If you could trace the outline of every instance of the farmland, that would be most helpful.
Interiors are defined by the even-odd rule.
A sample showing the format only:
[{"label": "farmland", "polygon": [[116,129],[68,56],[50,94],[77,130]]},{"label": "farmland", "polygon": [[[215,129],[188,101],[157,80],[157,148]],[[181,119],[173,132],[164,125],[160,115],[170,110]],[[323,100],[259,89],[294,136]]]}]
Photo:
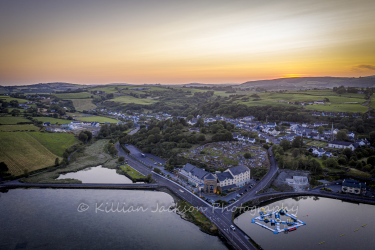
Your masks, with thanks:
[{"label": "farmland", "polygon": [[105,117],[97,116],[90,116],[86,117],[82,116],[83,117],[75,117],[76,120],[90,122],[108,123],[118,123],[119,121],[114,119]]},{"label": "farmland", "polygon": [[5,116],[4,117],[0,117],[0,124],[5,125],[13,124],[24,123],[32,123],[31,121],[25,118],[21,117]]},{"label": "farmland", "polygon": [[0,99],[5,101],[9,103],[11,101],[18,101],[18,103],[22,104],[27,102],[27,100],[18,98],[14,98],[9,96],[0,96]]},{"label": "farmland", "polygon": [[330,100],[324,104],[316,104],[304,106],[308,109],[317,111],[338,112],[344,112],[363,113],[367,111],[367,107],[362,104],[366,101],[363,94],[347,93],[340,95],[336,93],[331,90],[306,90],[304,91],[295,91],[285,92],[277,93],[279,92],[256,93],[259,97],[259,98],[248,96],[241,98],[237,99],[237,103],[245,104],[249,106],[281,105],[288,105],[287,102],[307,102],[322,101],[325,97]]},{"label": "farmland", "polygon": [[51,151],[54,154],[60,157],[62,157],[65,150],[67,148],[73,145],[78,142],[77,138],[72,134],[64,133],[46,133],[36,132],[27,133],[30,135],[34,138],[45,147]]},{"label": "farmland", "polygon": [[132,96],[119,96],[121,97],[116,97],[113,99],[111,99],[111,101],[123,103],[132,103],[137,104],[148,105],[156,102],[156,101],[152,99],[142,98],[136,98]]},{"label": "farmland", "polygon": [[0,135],[1,142],[0,147],[0,162],[3,161],[8,165],[9,171],[12,175],[17,176],[21,175],[25,173],[43,168],[54,165],[57,156],[54,154],[44,146],[36,139],[27,132],[2,132]]},{"label": "farmland", "polygon": [[90,98],[88,99],[67,99],[72,101],[74,106],[77,111],[90,110],[95,109],[96,107],[96,105],[92,103],[92,100],[94,100]]},{"label": "farmland", "polygon": [[59,119],[51,117],[32,117],[35,119],[39,121],[40,121],[44,122],[42,123],[49,122],[52,124],[67,124],[71,123],[71,120]]},{"label": "farmland", "polygon": [[40,129],[40,128],[35,126],[31,124],[24,124],[22,125],[1,125],[0,128],[0,132],[7,132],[24,131],[39,131]]},{"label": "farmland", "polygon": [[77,93],[69,93],[53,94],[57,97],[61,99],[77,99],[90,98],[92,95],[90,93],[86,92],[81,92]]},{"label": "farmland", "polygon": [[70,172],[74,172],[90,167],[99,166],[97,165],[110,166],[115,167],[115,163],[118,158],[114,158],[105,152],[105,147],[109,140],[99,140],[86,147],[83,153],[74,153],[69,164],[63,168],[59,168],[53,171],[40,174],[35,176],[29,177],[25,180],[26,182],[37,183],[57,183],[66,182],[66,180],[56,180],[60,174],[64,174]]}]

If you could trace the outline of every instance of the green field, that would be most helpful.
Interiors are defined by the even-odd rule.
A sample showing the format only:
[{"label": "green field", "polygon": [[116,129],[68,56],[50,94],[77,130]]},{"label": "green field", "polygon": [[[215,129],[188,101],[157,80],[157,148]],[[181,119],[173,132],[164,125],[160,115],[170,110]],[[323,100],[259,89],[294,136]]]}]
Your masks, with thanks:
[{"label": "green field", "polygon": [[132,103],[146,105],[152,104],[156,102],[157,102],[157,100],[149,99],[144,99],[146,98],[140,99],[142,98],[136,98],[132,96],[121,96],[117,97],[113,98],[115,99],[110,99],[110,101],[112,101],[122,103]]},{"label": "green field", "polygon": [[63,99],[78,99],[89,98],[93,95],[91,93],[85,92],[81,92],[77,93],[69,93],[53,94],[57,97]]},{"label": "green field", "polygon": [[145,178],[145,176],[141,174],[128,165],[122,165],[121,168],[124,172],[125,171],[133,180]]},{"label": "green field", "polygon": [[54,154],[44,146],[36,139],[27,132],[2,132],[0,135],[1,144],[0,142],[0,162],[5,162],[9,169],[9,173],[15,176],[18,176],[28,172],[54,165],[57,156]]},{"label": "green field", "polygon": [[29,132],[31,133],[27,133],[37,140],[45,147],[51,151],[54,154],[58,156],[62,157],[65,150],[67,148],[79,142],[77,138],[72,134],[66,133],[50,133],[44,132],[46,133],[38,132]]},{"label": "green field", "polygon": [[[329,98],[329,102],[323,104],[319,104],[307,105],[304,107],[310,110],[332,112],[342,112],[363,113],[367,111],[367,107],[362,104],[366,101],[363,94],[356,94],[348,93],[340,95],[336,93],[331,90],[308,90],[306,91],[292,91],[279,93],[279,92],[256,93],[260,98],[260,100],[254,102],[255,97],[250,97],[253,93],[248,92],[246,97],[238,98],[235,102],[246,105],[251,106],[281,105],[291,105],[286,102],[308,102],[321,101],[325,98]],[[247,102],[242,99],[245,98],[249,97]]]},{"label": "green field", "polygon": [[88,98],[90,99],[70,99],[73,103],[74,106],[77,111],[90,110],[95,109],[96,107],[96,105],[92,103],[93,98]]},{"label": "green field", "polygon": [[6,116],[4,117],[0,117],[0,124],[7,125],[7,124],[11,124],[24,123],[24,122],[28,123],[32,123],[31,121],[23,117],[16,117],[10,116]]},{"label": "green field", "polygon": [[35,119],[39,121],[40,121],[44,122],[42,123],[49,122],[52,124],[68,124],[72,122],[71,120],[59,119],[51,117],[33,117],[33,119]]},{"label": "green field", "polygon": [[347,174],[360,177],[365,178],[370,178],[371,176],[371,174],[364,172],[354,168],[350,168],[349,172],[347,172]]},{"label": "green field", "polygon": [[39,131],[40,129],[41,128],[34,126],[36,125],[28,124],[25,124],[21,125],[1,125],[0,128],[0,132],[6,132],[23,131]]},{"label": "green field", "polygon": [[9,103],[10,101],[14,100],[18,101],[18,103],[22,104],[27,102],[29,101],[25,99],[15,98],[8,96],[0,96],[0,99],[5,101]]},{"label": "green field", "polygon": [[115,119],[105,117],[97,116],[83,117],[83,116],[81,117],[75,117],[76,120],[90,122],[109,123],[118,123],[119,121]]},{"label": "green field", "polygon": [[305,107],[308,109],[317,111],[328,112],[344,112],[359,113],[363,113],[367,111],[367,107],[360,104],[327,104],[329,105],[324,104],[324,105],[315,104],[313,105],[309,105]]}]

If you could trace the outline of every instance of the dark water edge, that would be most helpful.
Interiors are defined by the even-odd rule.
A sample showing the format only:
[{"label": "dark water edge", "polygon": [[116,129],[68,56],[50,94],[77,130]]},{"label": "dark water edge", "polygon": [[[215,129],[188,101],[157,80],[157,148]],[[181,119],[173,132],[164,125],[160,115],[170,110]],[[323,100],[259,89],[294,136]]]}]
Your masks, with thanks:
[{"label": "dark water edge", "polygon": [[[251,223],[251,219],[259,215],[258,210],[251,210],[240,215],[234,219],[234,223],[264,249],[288,249],[292,248],[299,249],[351,249],[355,248],[364,249],[372,249],[375,244],[375,240],[371,233],[375,230],[375,206],[361,203],[344,201],[340,200],[321,197],[303,196],[304,197],[285,198],[266,202],[258,204],[257,208],[264,207],[275,208],[283,206],[288,206],[297,209],[298,218],[307,224],[288,234],[280,233],[275,235],[270,231],[255,224]],[[271,226],[269,222],[267,225]]]},{"label": "dark water edge", "polygon": [[[150,212],[158,206],[172,206],[176,204],[173,197],[165,193],[156,191],[114,190],[94,190],[40,189],[13,189],[6,193],[1,193],[0,199],[1,225],[0,233],[1,237],[0,244],[0,249],[33,249],[38,248],[73,249],[152,249],[227,249],[219,238],[202,233],[194,224],[182,220],[177,213],[161,212]],[[126,213],[94,211],[95,203],[110,203],[125,202],[127,206],[142,206],[149,209],[145,212],[132,212]],[[80,212],[76,211],[81,203],[87,204],[89,208],[85,211]]]}]

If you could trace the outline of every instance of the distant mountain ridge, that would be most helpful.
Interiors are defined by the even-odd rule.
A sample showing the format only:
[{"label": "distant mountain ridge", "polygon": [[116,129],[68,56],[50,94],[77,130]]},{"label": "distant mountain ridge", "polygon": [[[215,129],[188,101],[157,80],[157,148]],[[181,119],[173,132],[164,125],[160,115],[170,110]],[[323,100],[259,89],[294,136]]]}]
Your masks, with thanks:
[{"label": "distant mountain ridge", "polygon": [[268,80],[248,81],[237,86],[243,88],[249,88],[254,90],[258,88],[266,89],[267,91],[288,90],[297,90],[312,89],[316,88],[320,89],[325,88],[330,88],[342,86],[349,87],[358,87],[360,88],[375,87],[375,76],[369,76],[367,77],[354,78],[338,77],[304,77],[284,78]]},{"label": "distant mountain ridge", "polygon": [[290,91],[312,89],[316,88],[319,89],[330,88],[342,86],[349,87],[356,87],[360,88],[375,87],[375,75],[369,76],[356,78],[340,77],[305,77],[283,78],[267,80],[263,80],[249,81],[241,84],[231,83],[215,84],[195,83],[162,85],[160,84],[140,84],[116,83],[88,85],[61,82],[41,83],[29,85],[7,86],[0,86],[0,94],[15,93],[51,93],[61,91],[76,90],[82,88],[86,88],[109,85],[130,86],[151,86],[190,87],[231,86],[236,89],[246,89],[264,91],[264,90],[271,91],[288,90]]}]

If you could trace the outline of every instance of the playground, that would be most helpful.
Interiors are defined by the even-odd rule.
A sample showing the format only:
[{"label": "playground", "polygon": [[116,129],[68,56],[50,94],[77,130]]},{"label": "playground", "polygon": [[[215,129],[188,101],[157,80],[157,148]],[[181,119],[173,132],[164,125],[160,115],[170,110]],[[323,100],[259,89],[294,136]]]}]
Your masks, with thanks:
[{"label": "playground", "polygon": [[[271,212],[267,213],[263,207],[259,213],[260,215],[252,219],[252,223],[254,223],[262,227],[271,231],[275,234],[282,232],[286,233],[297,230],[300,226],[306,225],[303,221],[299,220],[296,215],[290,214],[289,214],[286,208],[281,208],[275,212]],[[286,220],[282,220],[283,217],[285,217]],[[267,226],[269,222],[271,226]],[[264,221],[264,224],[260,223]]]}]

